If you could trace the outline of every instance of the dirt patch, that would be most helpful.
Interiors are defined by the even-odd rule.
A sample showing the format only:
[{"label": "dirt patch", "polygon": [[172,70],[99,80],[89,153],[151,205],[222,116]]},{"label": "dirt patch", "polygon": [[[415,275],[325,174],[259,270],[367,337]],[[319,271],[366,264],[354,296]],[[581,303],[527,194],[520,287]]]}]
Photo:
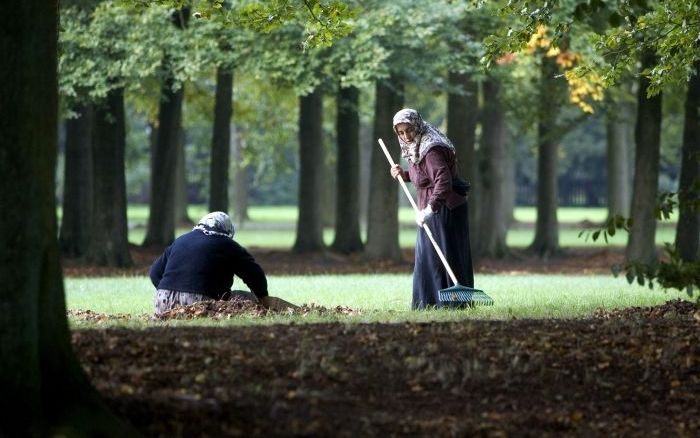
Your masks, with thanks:
[{"label": "dirt patch", "polygon": [[453,323],[367,324],[302,324],[223,328],[163,327],[137,331],[120,329],[74,331],[73,345],[87,373],[112,408],[148,436],[266,436],[493,435],[497,436],[588,435],[598,436],[661,435],[696,436],[700,435],[700,324],[695,318],[697,306],[671,301],[662,306],[607,312],[587,320],[466,321]]}]

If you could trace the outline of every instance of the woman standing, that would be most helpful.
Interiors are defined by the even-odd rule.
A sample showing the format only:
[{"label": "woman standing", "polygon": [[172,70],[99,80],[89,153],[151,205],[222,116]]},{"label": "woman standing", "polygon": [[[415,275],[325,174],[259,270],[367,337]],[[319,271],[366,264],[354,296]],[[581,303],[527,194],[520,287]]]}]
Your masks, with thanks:
[{"label": "woman standing", "polygon": [[456,155],[454,147],[448,138],[432,125],[424,121],[415,109],[402,109],[393,117],[393,128],[400,144],[402,157],[408,161],[409,166],[407,171],[397,164],[391,170],[392,177],[413,182],[417,190],[419,211],[415,217],[419,227],[415,248],[412,309],[419,309],[440,305],[437,291],[452,286],[449,276],[422,227],[425,222],[431,230],[436,241],[442,250],[459,283],[464,286],[473,287],[473,271],[470,247],[468,219],[467,187],[455,182],[459,180],[456,174]]}]

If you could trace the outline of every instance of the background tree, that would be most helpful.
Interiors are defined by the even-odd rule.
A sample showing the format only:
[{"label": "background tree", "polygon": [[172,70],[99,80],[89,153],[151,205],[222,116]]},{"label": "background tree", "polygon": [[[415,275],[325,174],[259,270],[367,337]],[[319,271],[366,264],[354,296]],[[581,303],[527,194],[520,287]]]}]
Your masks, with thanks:
[{"label": "background tree", "polygon": [[689,80],[685,105],[685,110],[680,180],[678,197],[679,203],[679,216],[675,242],[675,246],[681,259],[687,262],[697,261],[700,257],[700,121],[700,61],[696,61],[694,67],[695,71]]},{"label": "background tree", "polygon": [[471,184],[471,190],[469,196],[469,224],[472,254],[475,260],[480,254],[481,221],[480,214],[485,197],[481,189],[481,180],[476,149],[477,145],[476,133],[479,115],[479,66],[478,59],[482,52],[479,30],[483,28],[489,11],[473,10],[465,7],[461,12],[459,20],[454,23],[454,29],[446,32],[451,50],[447,51],[445,63],[447,67],[448,75],[447,83],[448,87],[446,115],[447,121],[447,135],[455,145],[457,156],[457,172]]},{"label": "background tree", "polygon": [[[175,74],[175,59],[188,56],[183,48],[177,48],[166,51],[162,62],[163,82],[159,108],[157,139],[153,157],[153,172],[151,182],[151,193],[149,205],[149,215],[146,234],[143,245],[148,246],[157,245],[161,246],[168,245],[175,237],[176,218],[178,214],[176,207],[175,188],[179,177],[185,177],[179,171],[178,161],[182,159],[182,144],[181,131],[182,121],[183,81],[179,81]],[[186,7],[172,12],[171,20],[174,26],[181,31],[186,29],[189,21],[190,9]]]},{"label": "background tree", "polygon": [[343,87],[339,85],[336,97],[337,112],[336,121],[337,147],[337,167],[336,214],[335,237],[331,248],[337,252],[346,253],[358,252],[364,248],[360,233],[359,214],[359,168],[360,164],[359,147],[359,89],[353,86]]},{"label": "background tree", "polygon": [[506,237],[508,216],[505,211],[505,169],[503,165],[505,160],[507,135],[506,111],[501,99],[500,82],[495,74],[489,74],[483,82],[484,104],[482,114],[482,128],[481,145],[483,153],[481,169],[482,193],[483,198],[488,201],[482,203],[479,233],[480,233],[478,254],[482,255],[500,257],[507,255]]},{"label": "background tree", "polygon": [[70,258],[77,258],[86,254],[90,239],[93,214],[93,198],[94,194],[93,181],[92,129],[93,125],[93,114],[92,105],[85,103],[74,106],[74,115],[65,121],[66,130],[65,147],[65,176],[61,225],[59,237],[59,245],[63,255]]},{"label": "background tree", "polygon": [[[636,276],[643,284],[645,277],[659,279],[663,284],[677,287],[698,282],[689,272],[697,268],[692,264],[684,266],[682,262],[661,263],[657,271],[654,250],[655,219],[648,213],[656,203],[658,168],[658,161],[657,142],[661,114],[659,94],[662,90],[688,82],[693,74],[693,66],[700,57],[697,47],[697,36],[700,31],[700,5],[696,2],[680,0],[641,2],[593,2],[575,1],[567,2],[567,6],[575,5],[573,13],[563,19],[553,12],[561,5],[539,2],[511,1],[503,8],[504,12],[517,12],[518,26],[491,36],[487,43],[490,60],[505,48],[517,46],[539,25],[547,24],[557,29],[557,35],[562,35],[575,25],[608,22],[609,27],[592,26],[591,43],[600,56],[578,66],[578,73],[581,77],[591,73],[599,76],[606,85],[614,84],[630,70],[639,75],[641,93],[638,98],[636,141],[638,152],[635,159],[635,182],[631,214],[634,221],[627,246],[628,278],[631,282]],[[642,69],[637,72],[637,61],[642,60]],[[613,221],[615,226],[631,222]],[[647,266],[643,269],[634,268],[639,263]],[[687,178],[682,184],[688,184],[693,179]],[[678,189],[686,193],[687,186]],[[647,170],[652,174],[640,175]]]},{"label": "background tree", "polygon": [[296,237],[293,250],[297,252],[306,252],[324,249],[322,202],[323,173],[324,151],[323,147],[322,124],[323,117],[322,106],[323,92],[317,87],[310,93],[299,98],[300,105],[299,116],[299,212]]},{"label": "background tree", "polygon": [[607,90],[605,107],[606,115],[606,132],[608,191],[608,217],[611,218],[617,215],[628,217],[631,203],[630,146],[633,142],[630,133],[634,131],[630,127],[634,119],[634,107],[628,100],[626,91],[621,86]]},{"label": "background tree", "polygon": [[[655,233],[656,229],[656,202],[658,187],[660,143],[662,112],[662,99],[660,94],[648,97],[650,83],[648,78],[642,76],[639,83],[637,106],[637,117],[635,131],[635,163],[631,212],[635,224],[631,227],[626,250],[626,257],[628,262],[634,262],[652,264],[656,263]],[[643,70],[654,68],[657,62],[655,54],[649,51],[644,53],[641,61]]]},{"label": "background tree", "polygon": [[399,157],[398,143],[391,122],[394,114],[404,106],[417,106],[412,102],[405,101],[404,88],[408,82],[422,91],[434,90],[436,83],[443,84],[446,73],[445,59],[450,48],[444,32],[447,26],[453,31],[456,21],[461,15],[454,10],[462,8],[439,0],[421,14],[415,14],[415,5],[408,1],[368,5],[366,19],[374,33],[374,39],[388,53],[381,70],[376,72],[374,125],[370,164],[370,188],[368,204],[366,253],[369,257],[400,260],[401,256],[398,243],[398,185],[388,174],[388,162],[376,143],[377,138],[382,138],[397,162]]},{"label": "background tree", "polygon": [[214,114],[214,120],[212,140],[212,148],[210,166],[210,182],[209,211],[229,211],[229,195],[228,191],[229,179],[231,136],[231,126],[233,90],[233,68],[220,65],[217,69]]}]

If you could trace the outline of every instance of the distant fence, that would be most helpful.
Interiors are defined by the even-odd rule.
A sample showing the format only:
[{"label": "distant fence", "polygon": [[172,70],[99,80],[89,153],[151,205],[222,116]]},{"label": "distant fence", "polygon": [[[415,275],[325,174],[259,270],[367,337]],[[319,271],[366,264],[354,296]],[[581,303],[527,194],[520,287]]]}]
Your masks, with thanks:
[{"label": "distant fence", "polygon": [[[607,205],[607,185],[606,181],[594,180],[575,180],[559,178],[558,185],[558,204],[561,206],[603,207]],[[537,186],[534,184],[522,183],[518,183],[516,194],[516,205],[535,205],[537,198]]]}]

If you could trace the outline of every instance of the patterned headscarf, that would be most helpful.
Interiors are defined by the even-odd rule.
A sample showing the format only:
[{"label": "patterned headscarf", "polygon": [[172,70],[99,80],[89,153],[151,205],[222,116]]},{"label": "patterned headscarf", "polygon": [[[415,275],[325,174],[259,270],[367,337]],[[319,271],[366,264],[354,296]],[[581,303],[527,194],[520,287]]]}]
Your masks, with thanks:
[{"label": "patterned headscarf", "polygon": [[197,225],[192,230],[198,230],[208,235],[215,235],[224,236],[232,239],[235,231],[230,217],[225,212],[217,211],[208,214],[201,218]]},{"label": "patterned headscarf", "polygon": [[443,146],[448,148],[455,152],[455,148],[449,139],[430,123],[424,121],[419,113],[413,109],[407,108],[401,110],[394,115],[393,120],[393,129],[396,134],[396,126],[401,123],[408,123],[415,127],[416,131],[416,136],[413,142],[408,143],[404,141],[397,135],[400,144],[403,157],[417,164],[422,160],[429,150],[436,146]]}]

